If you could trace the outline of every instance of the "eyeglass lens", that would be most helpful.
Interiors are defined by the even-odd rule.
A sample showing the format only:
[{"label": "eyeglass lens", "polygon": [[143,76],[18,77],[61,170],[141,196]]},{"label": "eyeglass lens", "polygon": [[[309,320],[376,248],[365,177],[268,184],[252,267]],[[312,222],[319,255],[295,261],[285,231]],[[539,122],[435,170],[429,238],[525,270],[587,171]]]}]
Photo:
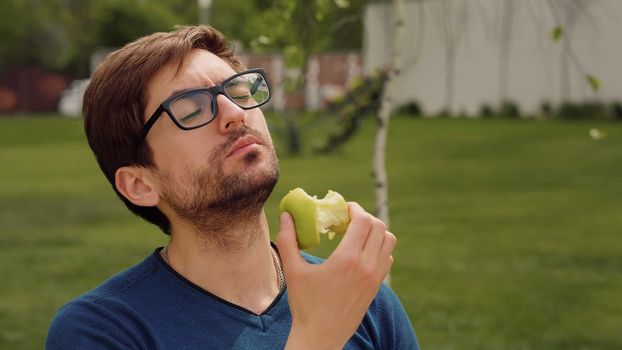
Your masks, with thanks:
[{"label": "eyeglass lens", "polygon": [[[183,95],[171,102],[169,106],[170,110],[178,122],[184,126],[191,127],[207,123],[215,117],[214,113],[216,112],[215,99],[209,91],[193,91]],[[269,88],[265,79],[260,73],[252,72],[237,77],[225,83],[223,87],[227,97],[237,105],[244,109],[250,109],[258,106],[267,101],[270,95]]]}]

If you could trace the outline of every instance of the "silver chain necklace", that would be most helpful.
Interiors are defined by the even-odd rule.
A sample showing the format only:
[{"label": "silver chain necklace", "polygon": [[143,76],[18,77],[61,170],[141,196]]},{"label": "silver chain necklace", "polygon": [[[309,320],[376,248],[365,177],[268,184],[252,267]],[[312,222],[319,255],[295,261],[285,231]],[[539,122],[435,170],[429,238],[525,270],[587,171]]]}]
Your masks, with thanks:
[{"label": "silver chain necklace", "polygon": [[278,279],[279,290],[282,291],[285,287],[285,280],[284,275],[279,257],[274,248],[275,247],[271,247],[271,251],[276,271]]},{"label": "silver chain necklace", "polygon": [[[277,274],[279,290],[283,290],[285,287],[285,280],[284,275],[279,257],[274,248],[271,245],[271,253],[276,272]],[[168,255],[168,246],[165,246],[161,251],[161,255],[162,259],[166,262],[166,264],[170,266]]]}]

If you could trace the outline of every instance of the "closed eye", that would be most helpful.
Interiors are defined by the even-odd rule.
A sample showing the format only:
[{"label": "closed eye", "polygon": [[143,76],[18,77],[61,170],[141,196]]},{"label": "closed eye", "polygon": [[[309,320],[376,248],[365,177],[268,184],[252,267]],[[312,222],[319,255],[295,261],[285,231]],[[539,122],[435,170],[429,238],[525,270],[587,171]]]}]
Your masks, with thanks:
[{"label": "closed eye", "polygon": [[203,112],[204,108],[203,107],[199,107],[194,111],[179,120],[184,124],[187,124],[192,122],[195,118],[199,117]]}]

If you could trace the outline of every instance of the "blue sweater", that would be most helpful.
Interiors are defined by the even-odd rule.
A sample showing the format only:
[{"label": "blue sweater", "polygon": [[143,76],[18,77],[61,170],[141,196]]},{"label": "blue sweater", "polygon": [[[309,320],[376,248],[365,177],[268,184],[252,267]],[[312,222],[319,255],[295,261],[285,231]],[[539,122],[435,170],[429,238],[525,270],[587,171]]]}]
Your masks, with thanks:
[{"label": "blue sweater", "polygon": [[[288,305],[287,290],[282,291],[264,313],[259,315],[224,300],[198,287],[177,273],[164,262],[157,251],[137,265],[113,277],[95,289],[63,306],[52,322],[46,342],[46,349],[281,349],[285,346],[291,324],[291,316]],[[411,324],[399,300],[389,288],[383,285],[356,332],[346,345],[345,349],[418,349],[417,341]],[[311,263],[321,263],[321,259],[303,253],[304,258]]]}]

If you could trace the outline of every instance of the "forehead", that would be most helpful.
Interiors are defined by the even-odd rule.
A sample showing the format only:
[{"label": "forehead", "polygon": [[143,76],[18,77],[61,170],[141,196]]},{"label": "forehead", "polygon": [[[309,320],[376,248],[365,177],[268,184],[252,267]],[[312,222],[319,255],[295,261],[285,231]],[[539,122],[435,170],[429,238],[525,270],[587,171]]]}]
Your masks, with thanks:
[{"label": "forehead", "polygon": [[159,104],[172,95],[174,91],[213,86],[218,84],[237,72],[225,61],[211,52],[200,49],[193,49],[184,59],[183,63],[180,67],[178,62],[172,62],[167,64],[158,70],[149,80],[146,87],[146,98],[145,119],[156,109]]}]

